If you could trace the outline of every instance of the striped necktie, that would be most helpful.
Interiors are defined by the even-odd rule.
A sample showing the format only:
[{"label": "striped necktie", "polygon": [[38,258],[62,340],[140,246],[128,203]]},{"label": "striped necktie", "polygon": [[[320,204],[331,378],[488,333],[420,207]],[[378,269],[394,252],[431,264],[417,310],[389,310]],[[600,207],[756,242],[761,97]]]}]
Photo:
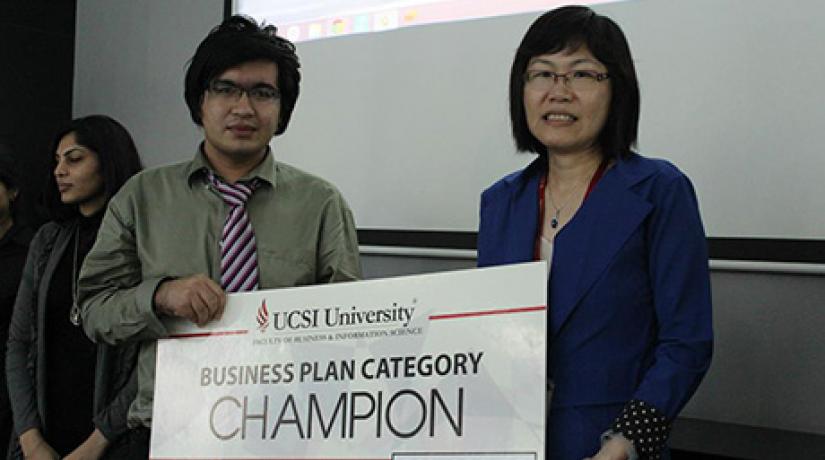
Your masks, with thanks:
[{"label": "striped necktie", "polygon": [[246,204],[257,186],[257,181],[226,183],[217,176],[210,172],[209,179],[221,195],[225,203],[231,207],[225,222],[221,242],[221,285],[227,293],[257,290],[259,279],[256,242],[253,230],[246,208]]}]

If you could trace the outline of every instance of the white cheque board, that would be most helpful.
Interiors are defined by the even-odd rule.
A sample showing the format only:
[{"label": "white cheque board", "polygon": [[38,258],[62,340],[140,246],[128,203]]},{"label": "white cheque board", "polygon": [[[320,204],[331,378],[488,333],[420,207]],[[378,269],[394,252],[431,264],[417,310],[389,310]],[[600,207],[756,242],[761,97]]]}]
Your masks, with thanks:
[{"label": "white cheque board", "polygon": [[389,459],[408,460],[437,459],[538,460],[544,458],[545,394],[546,266],[542,262],[376,280],[230,294],[223,319],[202,329],[185,322],[169,323],[171,338],[159,341],[151,447],[151,459]]}]

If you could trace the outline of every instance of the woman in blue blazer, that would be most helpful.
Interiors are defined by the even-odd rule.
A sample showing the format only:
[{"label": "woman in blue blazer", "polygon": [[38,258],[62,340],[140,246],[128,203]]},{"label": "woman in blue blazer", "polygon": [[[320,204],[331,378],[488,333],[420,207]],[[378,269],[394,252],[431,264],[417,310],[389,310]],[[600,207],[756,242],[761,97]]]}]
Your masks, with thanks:
[{"label": "woman in blue blazer", "polygon": [[510,108],[513,133],[518,150],[537,153],[539,157],[525,168],[498,181],[482,193],[478,247],[479,267],[544,259],[549,262],[548,387],[553,389],[548,418],[546,457],[554,460],[668,458],[667,440],[670,424],[694,393],[709,365],[712,348],[711,301],[706,241],[692,184],[682,172],[666,161],[642,157],[634,152],[639,114],[639,90],[631,55],[622,31],[613,21],[585,7],[564,7],[548,12],[532,24],[515,55],[510,78]]}]

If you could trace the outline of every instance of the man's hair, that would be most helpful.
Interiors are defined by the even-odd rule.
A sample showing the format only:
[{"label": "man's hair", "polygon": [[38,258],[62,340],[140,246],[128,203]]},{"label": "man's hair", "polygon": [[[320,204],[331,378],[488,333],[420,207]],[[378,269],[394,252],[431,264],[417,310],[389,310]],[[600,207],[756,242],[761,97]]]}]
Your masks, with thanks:
[{"label": "man's hair", "polygon": [[627,41],[619,26],[609,18],[595,13],[589,8],[581,6],[568,6],[552,10],[542,15],[531,25],[518,48],[511,68],[510,81],[510,113],[513,136],[518,150],[546,155],[548,149],[530,132],[525,115],[524,98],[524,75],[531,59],[538,55],[555,53],[566,50],[574,51],[585,44],[593,56],[606,66],[612,88],[607,118],[598,138],[598,142],[604,156],[608,158],[620,158],[629,154],[637,139],[640,102],[638,81]]},{"label": "man's hair", "polygon": [[74,206],[64,205],[61,201],[53,171],[55,166],[54,156],[61,139],[72,132],[75,136],[77,144],[95,152],[99,161],[104,191],[107,203],[128,179],[142,169],[142,164],[135,145],[128,131],[119,122],[105,115],[92,115],[75,119],[61,127],[55,134],[51,146],[51,168],[46,187],[43,193],[43,203],[53,219],[61,220],[75,215]]},{"label": "man's hair", "polygon": [[281,95],[280,117],[275,135],[283,133],[287,126],[299,94],[300,75],[299,70],[300,64],[293,44],[286,39],[276,35],[277,28],[271,25],[259,26],[253,19],[240,15],[236,15],[228,18],[212,30],[200,44],[189,63],[185,78],[185,91],[184,96],[193,121],[202,127],[202,117],[201,108],[204,95],[211,81],[227,70],[247,62],[264,60],[275,63],[277,67],[277,85]]}]

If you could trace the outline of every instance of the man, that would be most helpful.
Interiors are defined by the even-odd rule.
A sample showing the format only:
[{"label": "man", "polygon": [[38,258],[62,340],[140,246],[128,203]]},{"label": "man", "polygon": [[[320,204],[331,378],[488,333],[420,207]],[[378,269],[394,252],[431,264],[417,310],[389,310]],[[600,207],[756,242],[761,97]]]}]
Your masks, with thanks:
[{"label": "man", "polygon": [[299,92],[299,65],[293,44],[275,35],[274,26],[262,28],[246,17],[233,16],[211,31],[196,50],[185,76],[185,98],[194,122],[203,128],[204,140],[192,161],[146,171],[127,183],[110,203],[96,242],[81,271],[79,297],[84,327],[90,338],[114,344],[126,341],[141,341],[138,369],[138,394],[129,411],[130,426],[136,427],[126,438],[135,457],[147,458],[155,372],[156,340],[167,335],[162,319],[166,317],[181,317],[200,325],[219,319],[225,306],[226,292],[294,286],[356,279],[361,275],[352,213],[336,189],[323,180],[276,161],[268,146],[272,137],[285,131]]}]

